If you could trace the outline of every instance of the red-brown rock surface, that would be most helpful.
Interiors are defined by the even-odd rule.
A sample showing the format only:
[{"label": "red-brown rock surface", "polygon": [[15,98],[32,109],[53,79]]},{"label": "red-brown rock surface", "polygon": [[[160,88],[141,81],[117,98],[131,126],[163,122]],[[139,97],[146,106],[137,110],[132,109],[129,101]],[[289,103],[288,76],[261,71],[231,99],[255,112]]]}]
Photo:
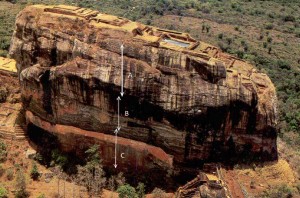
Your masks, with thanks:
[{"label": "red-brown rock surface", "polygon": [[[270,159],[276,158],[276,95],[274,86],[268,77],[247,63],[224,53],[215,47],[195,40],[187,34],[150,27],[121,18],[103,14],[94,11],[73,7],[31,6],[26,8],[18,15],[11,47],[10,54],[17,62],[25,108],[27,112],[27,121],[47,131],[52,132],[60,137],[64,134],[73,134],[74,138],[66,139],[60,138],[63,148],[65,144],[76,150],[76,138],[81,135],[92,142],[96,139],[107,147],[103,156],[106,162],[112,165],[114,144],[111,142],[117,125],[117,98],[120,93],[121,69],[121,44],[124,44],[124,84],[125,94],[121,101],[121,130],[118,135],[122,138],[121,148],[132,157],[141,153],[140,147],[151,148],[145,155],[139,155],[144,163],[138,163],[128,160],[121,169],[131,165],[147,167],[148,163],[168,167],[193,167],[204,161],[220,161],[255,156]],[[124,115],[124,111],[129,111],[129,118]],[[158,162],[152,163],[154,157]]]}]

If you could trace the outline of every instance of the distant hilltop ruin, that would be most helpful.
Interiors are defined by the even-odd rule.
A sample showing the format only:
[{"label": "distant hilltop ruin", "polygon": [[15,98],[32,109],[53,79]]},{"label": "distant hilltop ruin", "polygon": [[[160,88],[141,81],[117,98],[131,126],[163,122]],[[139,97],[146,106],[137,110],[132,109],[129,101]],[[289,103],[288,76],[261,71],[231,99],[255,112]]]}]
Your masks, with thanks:
[{"label": "distant hilltop ruin", "polygon": [[[244,159],[255,160],[272,160],[277,158],[276,134],[276,111],[277,101],[275,89],[268,76],[256,70],[253,66],[246,62],[223,52],[216,47],[194,39],[188,34],[145,25],[123,18],[102,13],[88,9],[70,6],[55,6],[34,5],[25,8],[18,16],[9,54],[16,60],[28,126],[35,128],[33,135],[28,129],[30,137],[41,138],[36,142],[43,142],[44,134],[53,135],[58,147],[63,151],[81,154],[83,149],[94,143],[99,144],[104,164],[112,166],[114,158],[115,147],[114,132],[118,121],[120,125],[117,154],[123,153],[124,158],[119,158],[118,170],[155,177],[158,182],[164,182],[163,177],[171,169],[174,175],[194,173],[206,162],[234,162]],[[120,109],[117,108],[117,99],[120,95],[121,84],[124,85],[124,95],[121,99]],[[121,64],[125,67],[121,71]],[[40,147],[47,147],[43,143]],[[116,115],[120,112],[120,118]],[[123,45],[124,51],[120,50]]]}]

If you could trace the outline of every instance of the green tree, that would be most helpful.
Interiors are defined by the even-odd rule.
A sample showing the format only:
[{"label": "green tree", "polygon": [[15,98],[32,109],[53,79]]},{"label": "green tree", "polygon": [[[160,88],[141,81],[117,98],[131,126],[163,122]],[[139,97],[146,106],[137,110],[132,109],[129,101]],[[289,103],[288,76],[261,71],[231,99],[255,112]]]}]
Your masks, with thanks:
[{"label": "green tree", "polygon": [[117,189],[117,193],[119,193],[119,198],[137,198],[138,196],[134,187],[133,187],[128,184],[126,184],[121,186]]},{"label": "green tree", "polygon": [[9,181],[13,180],[14,176],[14,172],[13,168],[9,168],[6,172],[6,176]]},{"label": "green tree", "polygon": [[86,188],[90,195],[97,195],[101,194],[106,182],[106,178],[104,176],[105,174],[103,170],[101,165],[95,165],[92,170],[90,167],[91,166],[79,166],[77,167],[78,171],[77,178],[77,182]]},{"label": "green tree", "polygon": [[98,145],[94,145],[88,149],[85,153],[87,154],[87,162],[85,166],[77,166],[78,173],[77,174],[77,182],[86,188],[90,195],[99,195],[101,194],[106,182],[105,173],[102,166],[100,157],[99,152],[99,147]]},{"label": "green tree", "polygon": [[208,34],[211,28],[209,25],[206,25],[206,31]]},{"label": "green tree", "polygon": [[139,182],[137,187],[136,188],[138,198],[144,198],[145,196],[145,187],[144,183]]},{"label": "green tree", "polygon": [[206,24],[202,24],[202,34],[204,32],[206,28]]},{"label": "green tree", "polygon": [[229,46],[230,44],[231,46],[231,44],[233,41],[233,39],[231,38],[226,38],[226,40]]},{"label": "green tree", "polygon": [[295,22],[296,20],[295,16],[289,15],[285,16],[284,16],[283,20],[286,22]]},{"label": "green tree", "polygon": [[265,42],[263,42],[263,47],[266,48],[267,48],[267,43]]},{"label": "green tree", "polygon": [[1,163],[0,166],[0,177],[2,177],[5,172],[5,170],[2,165]]},{"label": "green tree", "polygon": [[113,175],[109,178],[108,183],[108,188],[113,191],[115,191],[115,189],[125,184],[126,180],[125,177],[124,177],[122,172],[119,172],[117,176]]},{"label": "green tree", "polygon": [[87,150],[85,152],[87,155],[87,164],[93,166],[93,165],[97,165],[100,164],[101,161],[99,153],[99,145],[96,145],[96,144],[92,146]]},{"label": "green tree", "polygon": [[0,198],[7,198],[8,197],[8,193],[6,189],[7,188],[5,188],[2,186],[0,186]]},{"label": "green tree", "polygon": [[159,188],[155,188],[152,192],[152,194],[153,194],[155,198],[164,198],[165,196],[165,191]]},{"label": "green tree", "polygon": [[37,180],[39,178],[40,174],[38,170],[38,168],[36,164],[34,163],[31,170],[30,175],[33,180]]},{"label": "green tree", "polygon": [[272,39],[273,41],[272,37],[268,37],[267,40],[268,43],[272,43]]},{"label": "green tree", "polygon": [[36,198],[45,198],[45,194],[41,194]]},{"label": "green tree", "polygon": [[0,144],[0,162],[5,162],[7,158],[7,148],[5,143],[1,141]]},{"label": "green tree", "polygon": [[220,33],[219,35],[218,33],[218,38],[222,40],[224,35],[222,34],[224,33]]},{"label": "green tree", "polygon": [[239,50],[235,53],[237,53],[237,55],[240,59],[244,58],[244,52]]},{"label": "green tree", "polygon": [[271,23],[268,24],[264,27],[268,30],[270,30],[274,28],[274,25]]},{"label": "green tree", "polygon": [[282,69],[285,69],[290,70],[291,68],[290,64],[286,61],[284,60],[278,60],[277,63],[278,67]]},{"label": "green tree", "polygon": [[36,153],[36,155],[34,157],[35,160],[41,163],[42,161],[43,163],[43,159],[44,160],[42,155],[40,153]]},{"label": "green tree", "polygon": [[65,167],[68,162],[68,160],[67,156],[63,155],[58,149],[56,149],[51,152],[52,163],[51,161],[51,166],[58,165],[63,168]]},{"label": "green tree", "polygon": [[16,178],[15,191],[16,189],[15,197],[18,198],[25,198],[29,197],[29,194],[26,189],[26,183],[25,176],[22,170],[20,168],[17,172]]},{"label": "green tree", "polygon": [[271,45],[268,49],[268,53],[271,54],[272,50],[272,49]]}]

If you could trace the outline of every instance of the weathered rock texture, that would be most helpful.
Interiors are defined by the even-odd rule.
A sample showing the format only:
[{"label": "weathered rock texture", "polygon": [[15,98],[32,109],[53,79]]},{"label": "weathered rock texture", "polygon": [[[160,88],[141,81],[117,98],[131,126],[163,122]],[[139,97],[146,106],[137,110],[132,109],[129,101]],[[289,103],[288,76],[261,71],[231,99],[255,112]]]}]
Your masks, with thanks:
[{"label": "weathered rock texture", "polygon": [[[76,138],[81,135],[87,139],[97,139],[104,145],[107,152],[102,154],[105,162],[113,164],[113,133],[117,125],[117,98],[120,94],[121,66],[120,46],[124,43],[124,78],[125,94],[121,101],[121,129],[119,136],[124,140],[120,144],[126,154],[131,156],[138,155],[143,163],[123,160],[123,165],[145,166],[149,164],[170,167],[194,167],[199,165],[195,162],[230,160],[237,157],[258,156],[270,159],[276,158],[276,95],[274,86],[268,77],[247,63],[224,53],[215,47],[195,40],[187,34],[147,26],[124,19],[81,8],[66,6],[31,6],[24,9],[17,17],[10,53],[17,63],[28,121],[45,130],[58,135],[63,143],[74,149],[78,148]],[[141,145],[146,149],[151,146],[152,151],[144,155],[140,149]],[[124,116],[124,111],[129,111],[129,117]],[[63,139],[63,134],[70,134],[67,138]],[[152,163],[154,158],[161,163]],[[126,153],[126,147],[130,148],[130,152]]]}]

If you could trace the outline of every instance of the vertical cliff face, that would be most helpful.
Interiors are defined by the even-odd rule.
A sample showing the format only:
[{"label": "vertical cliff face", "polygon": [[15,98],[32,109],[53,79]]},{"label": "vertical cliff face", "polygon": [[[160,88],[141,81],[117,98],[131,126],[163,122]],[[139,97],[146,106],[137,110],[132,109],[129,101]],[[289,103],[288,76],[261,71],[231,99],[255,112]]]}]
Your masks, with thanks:
[{"label": "vertical cliff face", "polygon": [[[137,155],[139,163],[131,164],[132,160],[123,159],[119,168],[129,166],[152,167],[198,167],[198,162],[211,161],[226,161],[254,156],[266,159],[273,159],[277,158],[276,137],[276,96],[275,89],[268,76],[257,71],[254,67],[243,61],[223,53],[215,47],[195,40],[187,34],[147,26],[121,18],[86,9],[67,6],[31,6],[26,8],[18,15],[11,47],[10,54],[17,62],[25,108],[27,112],[27,121],[58,136],[64,150],[76,150],[79,137],[87,139],[86,143],[97,142],[104,146],[102,153],[105,163],[113,164],[112,153],[114,145],[111,139],[117,124],[117,98],[120,94],[121,72],[121,44],[124,45],[124,85],[125,95],[121,98],[120,113],[121,111],[120,151],[131,157]],[[129,116],[125,116],[124,111],[129,111]]]}]

